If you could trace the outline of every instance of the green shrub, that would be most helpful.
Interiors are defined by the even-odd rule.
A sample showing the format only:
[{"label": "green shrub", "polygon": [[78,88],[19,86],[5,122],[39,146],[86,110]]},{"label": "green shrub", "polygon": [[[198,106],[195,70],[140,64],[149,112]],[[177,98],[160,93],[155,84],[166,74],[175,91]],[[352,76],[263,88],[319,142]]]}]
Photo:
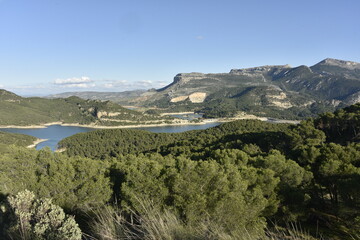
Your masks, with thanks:
[{"label": "green shrub", "polygon": [[52,200],[48,198],[35,199],[35,194],[27,190],[20,192],[15,196],[9,196],[8,199],[11,213],[12,221],[8,230],[10,238],[15,239],[37,239],[61,240],[65,239],[72,240],[80,240],[82,234],[80,229],[73,217],[65,214],[62,208],[52,203]]}]

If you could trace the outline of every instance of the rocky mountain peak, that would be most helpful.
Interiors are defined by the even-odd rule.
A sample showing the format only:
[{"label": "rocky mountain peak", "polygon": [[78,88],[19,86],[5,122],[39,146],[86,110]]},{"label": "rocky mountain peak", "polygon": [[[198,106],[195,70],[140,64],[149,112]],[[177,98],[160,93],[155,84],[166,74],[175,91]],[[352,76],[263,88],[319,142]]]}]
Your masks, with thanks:
[{"label": "rocky mountain peak", "polygon": [[349,70],[360,69],[360,63],[355,62],[351,61],[347,61],[330,58],[327,58],[325,59],[314,66],[319,65],[335,66],[339,67],[349,69]]},{"label": "rocky mountain peak", "polygon": [[191,72],[193,73],[180,73],[175,76],[174,79],[173,83],[179,83],[177,82],[184,83],[185,83],[191,80],[197,79],[201,79],[205,77],[205,74],[196,72]]},{"label": "rocky mountain peak", "polygon": [[291,68],[291,66],[287,64],[288,65],[268,65],[256,67],[239,69],[231,69],[230,74],[262,74],[267,73],[271,71],[289,68]]}]

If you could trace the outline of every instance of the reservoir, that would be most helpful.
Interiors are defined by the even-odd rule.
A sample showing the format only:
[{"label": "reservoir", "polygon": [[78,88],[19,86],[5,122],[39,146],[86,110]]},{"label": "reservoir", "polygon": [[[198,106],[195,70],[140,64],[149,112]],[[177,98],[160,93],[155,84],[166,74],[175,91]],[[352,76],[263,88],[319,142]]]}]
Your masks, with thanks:
[{"label": "reservoir", "polygon": [[[58,142],[63,139],[78,133],[85,132],[93,131],[98,129],[91,128],[70,126],[52,125],[45,128],[24,129],[22,128],[0,128],[0,131],[15,133],[19,133],[33,136],[42,139],[47,139],[46,141],[39,143],[36,147],[38,150],[45,147],[50,147],[53,151],[56,150]],[[185,125],[153,127],[147,127],[135,128],[137,129],[141,129],[157,133],[172,133],[188,131],[193,130],[198,130],[216,126],[220,124],[220,123],[214,122],[201,125]]]}]

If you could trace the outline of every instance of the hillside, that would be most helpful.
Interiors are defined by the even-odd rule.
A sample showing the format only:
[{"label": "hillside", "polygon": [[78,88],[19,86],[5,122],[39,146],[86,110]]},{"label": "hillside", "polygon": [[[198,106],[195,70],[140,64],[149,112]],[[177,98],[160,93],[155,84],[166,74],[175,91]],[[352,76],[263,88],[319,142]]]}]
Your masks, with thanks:
[{"label": "hillside", "polygon": [[67,124],[75,124],[99,126],[106,126],[129,125],[137,124],[160,123],[167,121],[171,121],[171,117],[163,117],[156,115],[138,112],[124,108],[117,104],[109,101],[91,100],[86,100],[76,97],[72,97],[61,99],[48,99],[35,97],[29,98],[24,98],[5,90],[0,90],[0,126],[14,125],[18,126],[41,125],[54,122],[59,122]]},{"label": "hillside", "polygon": [[[181,73],[176,75],[172,83],[161,89],[144,92],[126,93],[120,98],[114,100],[126,105],[142,106],[161,109],[172,112],[189,111],[196,111],[205,113],[205,117],[228,117],[243,112],[254,114],[258,116],[293,119],[301,119],[309,116],[313,117],[322,112],[330,111],[356,103],[360,101],[360,63],[327,58],[311,67],[305,66],[292,67],[288,65],[272,65],[241,69],[233,69],[228,73],[205,74],[201,73]],[[103,99],[113,94],[97,93],[93,97]],[[81,93],[71,93],[80,97]],[[81,97],[90,98],[90,94]],[[68,93],[64,96],[72,95]]]},{"label": "hillside", "polygon": [[133,90],[135,91],[114,92],[95,92],[91,91],[77,92],[68,92],[57,94],[55,94],[47,96],[47,98],[67,98],[72,96],[76,96],[81,98],[84,99],[97,100],[110,101],[115,102],[121,105],[126,105],[134,99],[138,98],[142,94],[146,92],[146,90]]},{"label": "hillside", "polygon": [[359,187],[360,167],[359,121],[360,111],[360,103],[331,113],[325,113],[314,119],[309,119],[297,125],[281,124],[273,124],[256,120],[243,120],[226,123],[213,128],[179,133],[151,133],[146,131],[125,129],[97,130],[92,132],[76,134],[61,141],[60,145],[65,149],[64,154],[70,157],[85,157],[112,164],[115,200],[123,199],[121,207],[131,207],[143,213],[139,204],[139,198],[151,199],[152,203],[175,212],[180,219],[191,226],[196,225],[203,219],[215,221],[227,231],[232,228],[229,239],[249,239],[233,236],[240,225],[247,222],[246,229],[250,229],[261,222],[259,216],[268,220],[268,224],[275,222],[288,228],[288,222],[299,222],[313,238],[303,236],[291,238],[285,237],[279,239],[358,239],[359,233],[360,191]]},{"label": "hillside", "polygon": [[23,134],[13,133],[11,133],[0,131],[0,154],[3,154],[9,151],[10,151],[13,146],[22,147],[36,146],[34,144],[38,139],[35,137]]},{"label": "hillside", "polygon": [[31,145],[36,139],[36,137],[31,136],[22,134],[12,133],[11,133],[0,131],[0,146],[3,145],[12,145],[21,146],[25,147]]}]

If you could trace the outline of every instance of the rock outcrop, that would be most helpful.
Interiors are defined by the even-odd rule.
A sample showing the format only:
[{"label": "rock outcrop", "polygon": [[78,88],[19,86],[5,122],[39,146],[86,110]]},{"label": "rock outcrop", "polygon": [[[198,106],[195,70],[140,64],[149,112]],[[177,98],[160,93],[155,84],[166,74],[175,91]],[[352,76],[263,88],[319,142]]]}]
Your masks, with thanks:
[{"label": "rock outcrop", "polygon": [[360,63],[355,62],[351,61],[347,61],[330,58],[327,58],[317,64],[318,65],[323,65],[334,66],[344,68],[351,70],[360,69]]},{"label": "rock outcrop", "polygon": [[173,98],[169,101],[173,103],[184,101],[187,99],[188,99],[189,96],[180,96],[178,97]]},{"label": "rock outcrop", "polygon": [[239,75],[244,74],[264,74],[268,73],[272,71],[280,71],[284,69],[289,69],[292,67],[289,65],[266,65],[264,66],[255,67],[251,68],[235,69],[231,69],[230,74],[235,74]]},{"label": "rock outcrop", "polygon": [[175,97],[170,100],[170,102],[175,103],[184,101],[188,99],[193,103],[200,103],[204,102],[204,101],[206,97],[206,93],[202,92],[196,92],[186,96],[181,96]]},{"label": "rock outcrop", "polygon": [[121,115],[123,113],[117,112],[110,112],[102,111],[98,111],[96,115],[97,115],[97,119],[98,117],[99,119],[103,117],[113,117]]},{"label": "rock outcrop", "polygon": [[174,78],[174,82],[172,83],[186,83],[192,80],[201,79],[205,77],[205,74],[201,73],[194,72],[190,73],[181,73],[177,74]]},{"label": "rock outcrop", "polygon": [[189,100],[193,103],[200,103],[204,102],[204,101],[206,97],[206,93],[202,92],[196,92],[189,95]]}]

